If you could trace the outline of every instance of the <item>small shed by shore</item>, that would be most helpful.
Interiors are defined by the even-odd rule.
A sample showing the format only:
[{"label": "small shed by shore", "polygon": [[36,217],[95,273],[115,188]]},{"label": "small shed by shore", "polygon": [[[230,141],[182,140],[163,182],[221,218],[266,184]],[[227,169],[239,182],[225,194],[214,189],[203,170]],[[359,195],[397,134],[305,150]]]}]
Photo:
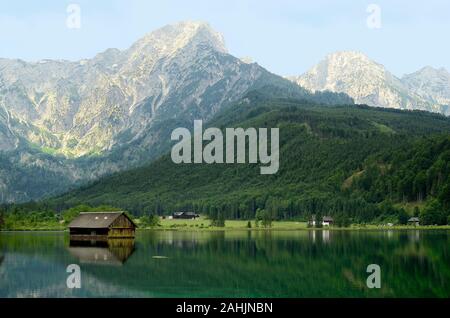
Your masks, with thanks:
[{"label": "small shed by shore", "polygon": [[408,225],[410,225],[419,226],[420,224],[420,219],[417,217],[411,217],[408,221]]},{"label": "small shed by shore", "polygon": [[70,231],[70,240],[106,240],[112,238],[134,238],[135,234],[136,224],[122,211],[118,212],[83,212],[70,223],[68,227]]}]

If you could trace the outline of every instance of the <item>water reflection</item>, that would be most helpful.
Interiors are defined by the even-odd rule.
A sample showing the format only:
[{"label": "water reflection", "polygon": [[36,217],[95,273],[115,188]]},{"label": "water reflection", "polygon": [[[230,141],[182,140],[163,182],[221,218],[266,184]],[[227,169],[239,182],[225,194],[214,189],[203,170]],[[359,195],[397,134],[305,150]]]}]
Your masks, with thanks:
[{"label": "water reflection", "polygon": [[418,230],[415,230],[408,232],[408,238],[411,242],[416,243],[414,242],[419,242],[420,238],[420,231]]},{"label": "water reflection", "polygon": [[123,265],[127,259],[131,256],[134,251],[134,239],[114,239],[106,241],[71,241],[68,250],[70,254],[77,258],[82,264],[115,265]]},{"label": "water reflection", "polygon": [[314,243],[324,243],[326,244],[331,242],[332,232],[333,231],[327,230],[310,230],[312,231],[308,231],[308,235],[311,242]]},{"label": "water reflection", "polygon": [[313,230],[309,232],[310,234],[311,241],[314,243],[316,243],[316,233],[317,231],[315,230]]},{"label": "water reflection", "polygon": [[330,231],[328,230],[323,230],[322,233],[322,239],[324,243],[329,243],[330,239]]},{"label": "water reflection", "polygon": [[[135,241],[114,240],[105,245],[87,242],[81,245],[70,243],[68,233],[0,233],[0,297],[205,297],[450,297],[450,231],[386,231],[336,231],[324,229],[303,231],[220,231],[216,232],[160,231],[138,231]],[[80,263],[82,271],[83,288],[78,290],[66,289],[67,264]],[[366,288],[367,270],[368,264],[379,264],[382,270],[382,289]],[[103,264],[123,266],[99,266]]]}]

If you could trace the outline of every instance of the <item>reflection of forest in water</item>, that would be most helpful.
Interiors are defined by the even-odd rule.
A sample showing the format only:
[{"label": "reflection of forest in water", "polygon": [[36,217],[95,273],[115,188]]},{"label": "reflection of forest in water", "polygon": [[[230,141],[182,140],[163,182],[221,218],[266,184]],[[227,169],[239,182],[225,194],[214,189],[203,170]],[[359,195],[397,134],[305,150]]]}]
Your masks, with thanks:
[{"label": "reflection of forest in water", "polygon": [[[60,264],[64,269],[67,264],[80,262],[84,274],[94,278],[98,287],[98,281],[120,288],[116,296],[203,297],[378,297],[450,296],[450,288],[447,283],[450,279],[449,231],[332,231],[328,230],[308,231],[247,231],[190,232],[184,231],[139,231],[133,245],[126,243],[115,246],[72,246],[65,235],[30,235],[25,234],[11,235],[0,241],[0,250],[8,257],[21,256],[33,268],[33,259],[52,264]],[[367,277],[366,269],[368,264],[380,264],[382,273],[382,288],[378,290],[366,288],[365,282]],[[94,291],[93,295],[104,296],[111,292],[104,289]],[[84,288],[88,289],[93,287],[85,283]],[[122,266],[100,266],[104,264]],[[5,261],[2,267],[5,273]]]}]

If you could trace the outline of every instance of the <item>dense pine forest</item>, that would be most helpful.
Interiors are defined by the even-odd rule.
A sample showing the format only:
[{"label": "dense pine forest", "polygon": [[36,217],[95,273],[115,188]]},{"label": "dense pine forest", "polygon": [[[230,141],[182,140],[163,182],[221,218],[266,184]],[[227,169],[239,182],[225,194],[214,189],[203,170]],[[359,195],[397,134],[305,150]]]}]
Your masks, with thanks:
[{"label": "dense pine forest", "polygon": [[257,214],[263,212],[275,220],[307,220],[313,215],[332,215],[338,224],[391,222],[397,224],[405,224],[410,216],[419,216],[422,224],[448,224],[450,215],[450,119],[440,115],[416,111],[403,111],[355,105],[341,106],[326,106],[295,99],[277,98],[278,93],[267,91],[249,94],[240,102],[222,112],[208,125],[212,127],[278,127],[280,131],[280,169],[276,175],[260,175],[259,164],[173,164],[169,154],[145,166],[107,177],[58,197],[26,204],[5,206],[1,209],[8,215],[27,215],[38,212],[50,217],[82,204],[93,206],[107,205],[126,210],[137,216],[169,214],[178,210],[188,210],[207,215],[214,219],[254,219]]}]

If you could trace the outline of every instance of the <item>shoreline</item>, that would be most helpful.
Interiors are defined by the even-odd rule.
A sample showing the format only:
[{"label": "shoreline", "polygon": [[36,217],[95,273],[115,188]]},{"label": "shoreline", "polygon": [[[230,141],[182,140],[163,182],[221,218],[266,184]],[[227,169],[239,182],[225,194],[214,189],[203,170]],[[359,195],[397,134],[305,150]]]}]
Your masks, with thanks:
[{"label": "shoreline", "polygon": [[[407,231],[418,230],[422,231],[445,230],[450,230],[450,225],[446,225],[442,226],[421,226],[417,227],[407,226],[379,227],[374,226],[362,227],[356,227],[340,228],[336,227],[314,228],[308,228],[304,227],[294,228],[272,227],[268,228],[249,228],[227,227],[207,227],[203,228],[193,227],[156,227],[138,228],[135,232],[148,232],[152,231],[159,232],[171,231],[184,232],[214,232],[237,231],[254,231],[259,232],[263,231],[267,232],[272,231],[283,231],[287,232],[308,231],[352,231],[356,232],[367,231]],[[64,233],[69,232],[68,229],[18,229],[14,230],[0,230],[0,233]]]},{"label": "shoreline", "polygon": [[221,228],[217,227],[211,228],[201,228],[203,229],[187,227],[175,228],[144,228],[136,230],[138,231],[174,231],[197,232],[220,231],[393,231],[416,230],[450,230],[450,226],[446,225],[447,226],[433,226],[411,227],[394,227],[390,228],[384,227],[385,228],[377,227],[365,227],[343,228],[332,227],[326,228]]}]

